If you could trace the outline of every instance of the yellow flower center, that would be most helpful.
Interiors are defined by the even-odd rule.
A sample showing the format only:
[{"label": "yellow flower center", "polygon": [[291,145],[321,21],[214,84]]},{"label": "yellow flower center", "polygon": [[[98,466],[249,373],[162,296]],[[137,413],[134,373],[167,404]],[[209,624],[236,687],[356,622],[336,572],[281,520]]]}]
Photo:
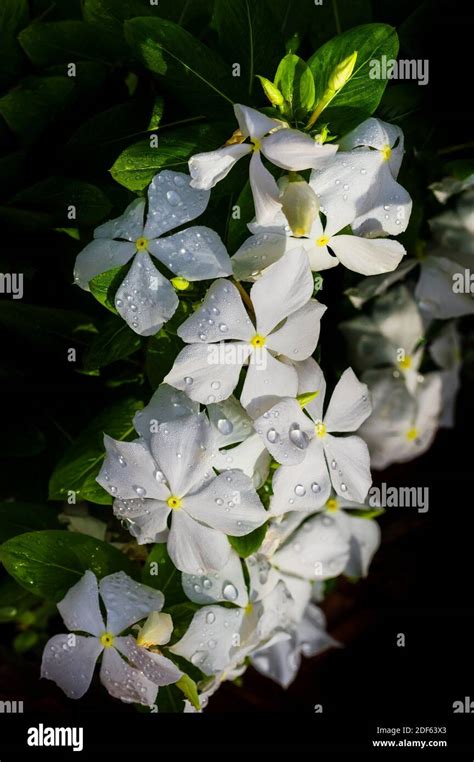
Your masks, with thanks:
[{"label": "yellow flower center", "polygon": [[328,511],[334,511],[338,509],[338,503],[337,499],[333,498],[329,498],[326,504],[326,507]]},{"label": "yellow flower center", "polygon": [[414,427],[410,429],[406,432],[406,437],[408,441],[413,441],[417,439],[419,435],[419,434],[418,430]]},{"label": "yellow flower center", "polygon": [[387,161],[390,159],[392,151],[391,147],[387,144],[385,144],[382,148],[380,152],[381,152],[383,160]]},{"label": "yellow flower center", "polygon": [[178,276],[171,279],[171,282],[173,286],[176,290],[183,291],[189,288],[190,283],[187,279]]},{"label": "yellow flower center", "polygon": [[320,247],[326,246],[329,242],[330,238],[327,236],[323,236],[315,240],[316,245]]},{"label": "yellow flower center", "polygon": [[252,613],[253,609],[253,604],[249,602],[245,607],[244,610],[246,615],[250,615]]},{"label": "yellow flower center", "polygon": [[168,498],[167,503],[167,504],[171,509],[175,510],[179,510],[182,506],[182,500],[178,497],[173,495]]},{"label": "yellow flower center", "polygon": [[143,251],[148,249],[148,239],[144,237],[140,237],[135,241],[136,249],[139,251]]},{"label": "yellow flower center", "polygon": [[327,431],[325,424],[322,422],[320,422],[315,425],[315,433],[318,438],[322,438],[326,435]]},{"label": "yellow flower center", "polygon": [[256,152],[260,150],[261,148],[261,141],[257,138],[252,138],[251,140],[252,148],[253,152]]},{"label": "yellow flower center", "polygon": [[113,644],[114,640],[114,636],[112,633],[108,632],[104,632],[100,637],[100,641],[101,645],[105,648],[110,648]]},{"label": "yellow flower center", "polygon": [[399,360],[398,363],[399,367],[403,370],[407,370],[411,368],[412,364],[412,358],[410,355],[406,355],[403,359]]},{"label": "yellow flower center", "polygon": [[251,339],[250,344],[255,348],[260,348],[264,346],[266,342],[266,338],[261,335],[257,334]]}]

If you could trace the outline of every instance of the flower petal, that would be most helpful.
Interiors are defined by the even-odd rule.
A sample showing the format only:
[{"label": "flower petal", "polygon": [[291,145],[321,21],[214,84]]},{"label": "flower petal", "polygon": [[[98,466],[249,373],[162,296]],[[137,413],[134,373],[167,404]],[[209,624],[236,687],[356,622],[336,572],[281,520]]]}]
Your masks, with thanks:
[{"label": "flower petal", "polygon": [[260,526],[267,520],[268,516],[257,494],[250,478],[240,471],[236,470],[229,470],[218,475],[195,493],[186,495],[183,505],[186,512],[198,521],[219,531],[234,536],[244,536]]},{"label": "flower petal", "polygon": [[282,571],[309,580],[327,579],[338,576],[345,569],[349,556],[349,541],[347,532],[338,525],[335,520],[326,514],[319,514],[306,522],[281,549],[276,552],[273,558],[274,565]]},{"label": "flower petal", "polygon": [[232,258],[231,261],[235,277],[239,280],[252,281],[261,274],[261,271],[278,261],[286,252],[301,247],[301,239],[297,239],[287,235],[283,232],[260,232],[249,237],[240,247]]},{"label": "flower petal", "polygon": [[133,636],[130,635],[125,637],[115,638],[114,644],[118,651],[125,656],[132,665],[138,669],[152,682],[158,686],[165,686],[176,682],[181,678],[183,674],[171,660],[160,654],[147,651],[145,648],[139,646]]},{"label": "flower petal", "polygon": [[175,234],[149,242],[148,250],[174,273],[190,281],[197,281],[231,275],[232,271],[231,261],[224,245],[218,234],[209,228],[202,226],[195,226],[181,231]]},{"label": "flower petal", "polygon": [[323,446],[328,463],[331,480],[337,494],[352,501],[364,501],[372,481],[370,470],[370,458],[367,446],[359,436],[337,437],[327,434],[323,440]]},{"label": "flower petal", "polygon": [[251,354],[250,361],[240,399],[242,403],[247,409],[250,415],[259,415],[258,408],[258,403],[270,396],[280,397],[295,396],[297,388],[297,376],[294,368],[281,362],[273,357],[264,347],[262,352]]},{"label": "flower petal", "polygon": [[254,151],[252,155],[249,168],[249,179],[254,201],[256,221],[259,225],[270,225],[281,208],[280,193],[277,183],[272,174],[263,165],[259,151]]},{"label": "flower petal", "polygon": [[207,292],[202,304],[178,329],[178,334],[186,343],[208,343],[231,339],[250,340],[254,334],[255,330],[248,316],[237,288],[230,282],[224,279],[219,279],[213,283]]},{"label": "flower petal", "polygon": [[304,460],[309,442],[314,435],[314,424],[303,412],[298,402],[294,399],[284,398],[279,401],[271,409],[255,420],[255,430],[260,436],[266,447],[276,461],[285,465],[300,463]]},{"label": "flower petal", "polygon": [[253,434],[241,443],[233,447],[219,451],[214,459],[213,466],[217,471],[226,471],[230,469],[239,469],[251,479],[256,489],[259,489],[264,483],[268,477],[271,458],[261,439],[257,434]]},{"label": "flower petal", "polygon": [[199,484],[206,478],[206,474],[211,468],[215,450],[215,433],[204,413],[191,416],[183,416],[173,421],[160,424],[156,433],[151,436],[151,449],[154,456],[169,485],[172,494],[182,498],[190,489]]},{"label": "flower petal", "polygon": [[338,146],[331,144],[321,145],[308,135],[293,129],[281,129],[264,138],[261,149],[264,154],[272,163],[281,168],[296,171],[313,168],[317,168],[329,163],[337,151]]},{"label": "flower petal", "polygon": [[[375,303],[372,318],[380,333],[391,343],[394,350],[403,349],[407,355],[411,355],[423,337],[425,330],[421,315],[414,298],[408,289],[402,285],[391,290],[377,299]],[[393,355],[390,362],[395,363],[397,358]]]},{"label": "flower petal", "polygon": [[175,291],[168,280],[157,270],[147,252],[140,251],[136,254],[132,266],[117,292],[115,298],[115,306],[120,315],[134,331],[140,335],[147,336],[153,335],[159,331],[163,324],[171,318],[177,308],[179,301]]},{"label": "flower petal", "polygon": [[198,190],[190,185],[191,179],[189,175],[179,172],[164,170],[155,175],[148,189],[148,213],[144,233],[144,238],[156,238],[166,232],[182,225],[194,219],[204,212],[209,201],[210,193],[206,190]]},{"label": "flower petal", "polygon": [[219,403],[213,403],[208,405],[207,410],[210,421],[216,431],[217,437],[217,443],[219,448],[241,442],[248,437],[253,431],[253,425],[252,421],[238,400],[233,395],[227,399]]},{"label": "flower petal", "polygon": [[183,510],[178,510],[173,512],[171,528],[167,545],[169,556],[178,570],[191,574],[201,574],[222,569],[229,559],[231,548],[226,536],[221,532],[205,526],[196,521]]},{"label": "flower petal", "polygon": [[381,151],[388,145],[392,150],[388,163],[391,169],[393,176],[397,176],[403,156],[404,148],[404,138],[403,131],[397,126],[373,117],[371,117],[363,122],[341,139],[340,144],[340,148],[345,151],[361,147],[370,147]]},{"label": "flower petal", "polygon": [[239,104],[234,104],[234,112],[241,131],[244,137],[260,138],[271,130],[281,126],[281,122],[277,120],[268,117],[255,109]]},{"label": "flower petal", "polygon": [[330,494],[331,488],[328,470],[324,457],[323,449],[319,440],[315,438],[310,441],[303,461],[294,465],[283,465],[275,471],[273,478],[273,494],[270,505],[270,512],[272,516],[278,516],[290,511],[301,511],[309,513],[322,509]]},{"label": "flower petal", "polygon": [[173,646],[169,650],[191,662],[207,675],[217,674],[225,669],[231,664],[233,656],[237,650],[234,644],[239,635],[244,613],[243,609],[238,608],[232,609],[217,605],[209,605],[200,609],[195,613],[190,625],[184,636]]},{"label": "flower petal", "polygon": [[106,456],[96,481],[107,491],[114,496],[123,499],[129,499],[147,497],[162,500],[167,499],[169,493],[165,484],[157,480],[155,476],[157,465],[147,445],[142,441],[130,442],[117,441],[105,434],[104,443],[106,450]]},{"label": "flower petal", "polygon": [[375,275],[395,270],[406,252],[403,246],[397,241],[390,239],[370,239],[344,235],[337,235],[330,239],[329,245],[339,260],[346,268],[364,275]]},{"label": "flower petal", "polygon": [[252,286],[250,294],[257,318],[257,333],[267,336],[284,319],[303,307],[312,296],[314,285],[309,263],[304,251],[300,250],[288,252],[269,268],[262,277]]},{"label": "flower petal", "polygon": [[100,635],[104,629],[104,625],[102,616],[99,605],[97,578],[92,571],[87,570],[82,577],[67,593],[64,597],[57,605],[59,611],[67,628],[72,631],[76,630],[87,632],[93,635]]},{"label": "flower petal", "polygon": [[315,359],[311,357],[301,362],[295,363],[295,368],[298,375],[298,387],[297,394],[313,393],[318,391],[318,395],[309,403],[305,406],[305,410],[309,413],[313,421],[321,421],[323,417],[323,411],[326,389],[326,384],[323,372]]},{"label": "flower petal", "polygon": [[199,404],[189,399],[189,397],[182,392],[166,384],[161,384],[151,398],[147,406],[135,414],[133,422],[136,430],[143,438],[149,440],[158,423],[167,421],[171,421],[185,415],[191,415],[199,412]]},{"label": "flower petal", "polygon": [[126,522],[128,530],[136,539],[138,544],[155,543],[166,541],[167,538],[162,538],[162,534],[167,531],[167,519],[171,510],[165,502],[151,499],[138,499],[134,500],[114,500],[114,515],[123,522]]},{"label": "flower petal", "polygon": [[123,239],[134,242],[139,238],[143,236],[144,222],[145,200],[138,198],[130,203],[122,215],[106,222],[97,227],[94,232],[94,238],[103,239]]},{"label": "flower petal", "polygon": [[49,679],[56,683],[70,699],[79,699],[86,693],[90,685],[97,659],[103,648],[98,638],[67,634],[60,634],[53,637],[47,642],[43,654],[41,668],[41,677]]},{"label": "flower petal", "polygon": [[424,314],[432,318],[444,320],[474,313],[474,299],[472,293],[455,293],[453,289],[454,279],[459,276],[460,272],[464,274],[464,269],[458,264],[444,257],[434,256],[428,256],[422,263],[420,277],[415,290],[415,296]]},{"label": "flower petal", "polygon": [[308,303],[289,316],[281,327],[269,334],[267,341],[268,348],[277,353],[295,361],[307,359],[315,350],[319,339],[321,318],[327,307],[316,300],[312,299]]},{"label": "flower petal", "polygon": [[152,683],[141,671],[132,667],[121,657],[116,649],[112,647],[104,650],[100,674],[101,681],[111,696],[127,703],[137,703],[149,706],[154,705],[158,689],[156,684]]},{"label": "flower petal", "polygon": [[381,534],[379,525],[375,521],[351,516],[343,511],[336,511],[335,517],[336,521],[343,521],[351,535],[350,540],[350,556],[344,571],[346,576],[359,578],[367,576],[370,564],[375,553],[380,544],[380,540]]},{"label": "flower petal", "polygon": [[385,234],[398,235],[404,232],[408,226],[412,209],[412,201],[408,192],[397,182],[393,178],[388,166],[383,165],[380,169],[377,189],[378,193],[373,206],[365,212],[355,217],[352,223],[352,229],[356,235],[366,235],[372,237]]},{"label": "flower petal", "polygon": [[98,238],[89,243],[79,254],[76,259],[74,270],[74,279],[75,283],[85,290],[89,290],[89,282],[96,276],[107,271],[126,264],[132,257],[136,251],[136,247],[134,243]]},{"label": "flower petal", "polygon": [[371,413],[372,409],[367,385],[360,382],[351,368],[347,368],[342,375],[335,388],[328,406],[324,420],[327,431],[338,432],[356,431]]},{"label": "flower petal", "polygon": [[244,608],[248,603],[248,595],[240,559],[236,551],[231,551],[228,562],[222,569],[207,576],[182,574],[182,586],[187,597],[192,601],[201,605],[205,604],[223,602],[231,602],[236,605]]},{"label": "flower petal", "polygon": [[204,403],[218,402],[227,399],[232,393],[237,385],[242,366],[250,353],[251,349],[248,344],[241,342],[224,342],[220,344],[208,344],[200,345],[194,344],[184,347],[175,360],[173,367],[163,381],[185,392],[191,399]]},{"label": "flower petal", "polygon": [[237,161],[251,152],[251,146],[247,144],[233,144],[235,145],[226,146],[217,150],[193,155],[189,161],[189,169],[191,177],[191,187],[199,189],[210,190],[220,181],[225,178]]},{"label": "flower petal", "polygon": [[114,635],[118,635],[133,624],[146,617],[153,611],[160,611],[164,602],[164,597],[161,592],[145,585],[136,582],[122,571],[103,577],[99,584],[100,594],[106,608],[107,614],[106,629]]}]

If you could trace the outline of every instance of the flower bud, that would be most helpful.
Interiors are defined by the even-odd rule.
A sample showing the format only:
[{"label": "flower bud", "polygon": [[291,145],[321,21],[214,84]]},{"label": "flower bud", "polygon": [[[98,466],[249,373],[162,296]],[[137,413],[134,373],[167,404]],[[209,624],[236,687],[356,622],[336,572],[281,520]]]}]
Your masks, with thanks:
[{"label": "flower bud", "polygon": [[169,642],[173,629],[173,624],[171,616],[166,613],[160,613],[155,611],[150,614],[142,628],[140,630],[137,639],[137,645],[147,647],[155,645],[163,645]]},{"label": "flower bud", "polygon": [[284,98],[282,94],[278,88],[269,80],[263,76],[257,75],[259,79],[265,94],[268,99],[273,106],[279,107],[283,106],[284,102]]},{"label": "flower bud", "polygon": [[283,192],[280,198],[282,205],[282,210],[285,215],[294,236],[298,237],[305,236],[309,234],[315,219],[319,212],[319,203],[316,194],[306,181],[300,175],[294,174],[284,178],[279,183],[280,187]]},{"label": "flower bud", "polygon": [[328,89],[336,92],[344,86],[350,78],[353,72],[358,54],[355,50],[351,55],[346,58],[334,68],[329,78],[328,85]]}]

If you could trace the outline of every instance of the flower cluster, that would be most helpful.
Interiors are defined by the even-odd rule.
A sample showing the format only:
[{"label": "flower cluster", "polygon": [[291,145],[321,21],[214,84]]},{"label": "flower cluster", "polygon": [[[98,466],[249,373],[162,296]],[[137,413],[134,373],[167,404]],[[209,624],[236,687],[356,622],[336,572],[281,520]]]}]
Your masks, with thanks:
[{"label": "flower cluster", "polygon": [[[167,647],[167,657],[150,647],[168,643],[173,626],[160,593],[116,573],[98,582],[90,571],[71,589],[58,607],[68,628],[89,634],[53,638],[46,647],[42,674],[56,681],[70,697],[79,698],[88,688],[96,659],[102,654],[101,679],[111,694],[123,700],[153,704],[158,686],[178,682],[187,663],[197,676],[201,708],[222,682],[240,676],[249,664],[285,687],[294,679],[302,658],[338,644],[326,633],[324,617],[317,604],[323,598],[325,582],[342,574],[354,578],[366,575],[381,534],[364,503],[371,484],[369,447],[375,467],[414,457],[430,444],[439,422],[442,396],[449,397],[457,373],[452,324],[430,344],[431,355],[442,370],[420,374],[426,352],[425,331],[437,308],[431,301],[431,316],[422,310],[423,294],[447,267],[439,250],[426,258],[415,294],[405,285],[388,288],[415,264],[402,262],[406,249],[392,237],[406,230],[412,208],[408,192],[396,181],[405,149],[401,129],[374,118],[367,119],[334,146],[244,105],[234,106],[238,129],[224,147],[191,157],[188,174],[164,170],[153,179],[146,198],[133,202],[121,217],[101,225],[76,262],[76,282],[86,290],[99,275],[133,261],[115,294],[115,309],[136,333],[153,336],[176,312],[181,292],[193,281],[212,281],[201,300],[176,331],[183,344],[163,382],[134,421],[137,437],[131,442],[105,437],[106,456],[97,481],[114,498],[113,511],[139,544],[166,544],[166,556],[181,575],[183,593],[194,605],[194,613],[183,633]],[[372,313],[357,316],[341,325],[350,345],[352,364],[364,375],[360,382],[350,366],[342,373],[325,406],[326,377],[314,358],[323,322],[331,318],[331,306],[315,299],[315,274],[339,265],[368,277],[348,294],[357,309],[377,295]],[[247,154],[255,212],[248,237],[231,258],[219,236],[207,227],[193,226],[165,235],[203,214],[213,188]],[[138,637],[120,634],[149,616]],[[105,624],[99,606],[99,591],[108,613]]]}]

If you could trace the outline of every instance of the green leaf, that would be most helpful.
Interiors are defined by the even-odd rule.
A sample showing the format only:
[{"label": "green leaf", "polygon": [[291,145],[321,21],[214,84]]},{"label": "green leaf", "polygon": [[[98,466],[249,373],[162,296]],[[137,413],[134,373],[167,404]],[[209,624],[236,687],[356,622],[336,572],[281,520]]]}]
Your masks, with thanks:
[{"label": "green leaf", "polygon": [[116,181],[132,191],[141,191],[145,189],[159,170],[166,169],[188,172],[188,159],[196,152],[212,150],[220,146],[228,137],[230,129],[217,124],[199,124],[158,133],[158,147],[151,147],[149,139],[133,144],[119,155],[110,171],[112,176]]},{"label": "green leaf", "polygon": [[[105,432],[116,440],[127,441],[136,437],[132,421],[135,412],[143,407],[142,403],[135,399],[128,399],[116,403],[103,411],[94,419],[88,425],[65,454],[56,467],[52,475],[49,486],[49,497],[53,500],[61,500],[67,498],[69,491],[74,491],[77,497],[86,498],[83,492],[85,485],[90,487],[90,480],[95,479],[101,467],[105,455],[103,436]],[[90,488],[87,494],[87,499],[92,500]]]},{"label": "green leaf", "polygon": [[95,336],[84,358],[84,366],[86,370],[90,370],[103,367],[119,360],[127,357],[139,350],[142,342],[142,338],[129,328],[121,317],[109,316],[99,330],[99,333]]},{"label": "green leaf", "polygon": [[14,536],[35,530],[59,528],[56,512],[50,506],[38,504],[17,502],[4,502],[0,504],[0,544]]},{"label": "green leaf", "polygon": [[201,114],[208,114],[212,111],[221,111],[225,101],[231,106],[233,102],[232,92],[234,88],[231,73],[231,66],[225,64],[217,54],[175,23],[164,19],[136,18],[126,22],[124,26],[126,39],[132,50],[146,67],[155,74],[163,78],[163,86],[167,88],[175,98],[182,101],[187,108]]},{"label": "green leaf", "polygon": [[118,314],[114,304],[115,295],[117,291],[124,279],[129,269],[130,265],[126,264],[95,276],[89,283],[89,287],[91,292],[96,299],[111,312],[116,315]]},{"label": "green leaf", "polygon": [[176,687],[180,689],[185,696],[196,710],[200,710],[200,705],[197,686],[194,680],[188,675],[184,674],[176,684],[175,683]]},{"label": "green leaf", "polygon": [[84,181],[56,176],[51,176],[16,194],[11,200],[11,204],[18,208],[44,213],[47,217],[51,227],[65,225],[71,221],[68,216],[69,207],[74,205],[76,213],[75,224],[81,226],[94,226],[100,222],[110,213],[112,206],[103,192],[95,186]]},{"label": "green leaf", "polygon": [[187,602],[187,598],[184,592],[181,582],[181,572],[177,570],[170,558],[167,550],[166,543],[159,543],[154,545],[148,556],[147,560],[142,572],[142,579],[143,583],[160,590],[165,596],[165,604],[166,608],[181,603]]},{"label": "green leaf", "polygon": [[386,86],[388,80],[371,78],[370,72],[374,70],[374,61],[380,61],[382,55],[389,59],[398,57],[398,39],[395,29],[385,24],[366,24],[350,30],[332,39],[322,46],[307,62],[314,76],[316,91],[316,103],[320,100],[326,89],[330,75],[338,64],[357,50],[357,61],[353,72],[348,81],[322,112],[321,119],[329,123],[332,134],[345,134],[371,115],[378,106]]},{"label": "green leaf", "polygon": [[60,344],[64,347],[64,340],[73,341],[84,330],[90,330],[90,318],[86,315],[72,311],[20,303],[19,301],[0,301],[0,325],[4,325],[9,329],[31,342],[38,343]]},{"label": "green leaf", "polygon": [[213,19],[213,26],[217,29],[221,51],[229,62],[238,62],[241,68],[240,77],[235,79],[242,84],[242,90],[250,95],[255,87],[255,78],[258,73],[271,78],[279,59],[284,53],[284,44],[279,29],[271,12],[265,2],[256,2],[252,0],[216,0]]},{"label": "green leaf", "polygon": [[175,358],[182,345],[181,339],[168,333],[162,328],[157,336],[153,337],[148,340],[146,356],[146,373],[151,386],[154,389],[162,382],[164,378],[171,369]]},{"label": "green leaf", "polygon": [[14,537],[0,546],[0,559],[8,572],[22,587],[35,595],[56,601],[61,600],[69,589],[80,580],[86,570],[91,569],[99,579],[112,573],[122,570],[131,576],[136,577],[137,572],[136,568],[127,557],[113,546],[82,534],[58,530],[47,530],[36,532],[31,532]]},{"label": "green leaf", "polygon": [[13,35],[18,33],[18,31],[28,23],[29,10],[28,8],[28,0],[3,0],[0,4],[0,29],[4,32]]},{"label": "green leaf", "polygon": [[358,516],[356,517],[372,520],[380,516],[385,513],[385,509],[381,508],[367,509],[362,508],[360,509],[351,509],[350,514],[352,516]]},{"label": "green leaf", "polygon": [[72,101],[74,90],[74,83],[71,78],[54,76],[47,77],[30,77],[22,81],[18,87],[4,95],[0,100],[0,114],[3,118],[12,132],[27,145],[33,143],[36,139]]},{"label": "green leaf", "polygon": [[184,636],[195,614],[200,609],[199,605],[189,601],[170,606],[171,607],[166,606],[166,600],[165,603],[165,611],[172,617],[173,625],[173,631],[170,643],[169,645],[173,645]]},{"label": "green leaf", "polygon": [[156,702],[160,714],[167,713],[184,713],[184,702],[181,691],[174,685],[160,687],[157,697]]},{"label": "green leaf", "polygon": [[241,537],[227,536],[231,545],[241,558],[245,558],[257,552],[262,544],[266,534],[267,528],[267,522],[260,527],[257,528],[247,535]]},{"label": "green leaf", "polygon": [[72,20],[44,23],[35,22],[20,32],[18,39],[26,54],[36,67],[40,68],[62,63],[77,62],[78,59],[96,60],[104,62],[108,60],[108,52],[104,43],[104,39],[99,30],[82,21]]},{"label": "green leaf", "polygon": [[289,114],[296,120],[302,119],[313,107],[315,98],[315,88],[314,79],[311,71],[305,62],[300,58],[293,54],[288,54],[281,60],[276,73],[274,83],[282,93],[285,100],[289,105]]}]

